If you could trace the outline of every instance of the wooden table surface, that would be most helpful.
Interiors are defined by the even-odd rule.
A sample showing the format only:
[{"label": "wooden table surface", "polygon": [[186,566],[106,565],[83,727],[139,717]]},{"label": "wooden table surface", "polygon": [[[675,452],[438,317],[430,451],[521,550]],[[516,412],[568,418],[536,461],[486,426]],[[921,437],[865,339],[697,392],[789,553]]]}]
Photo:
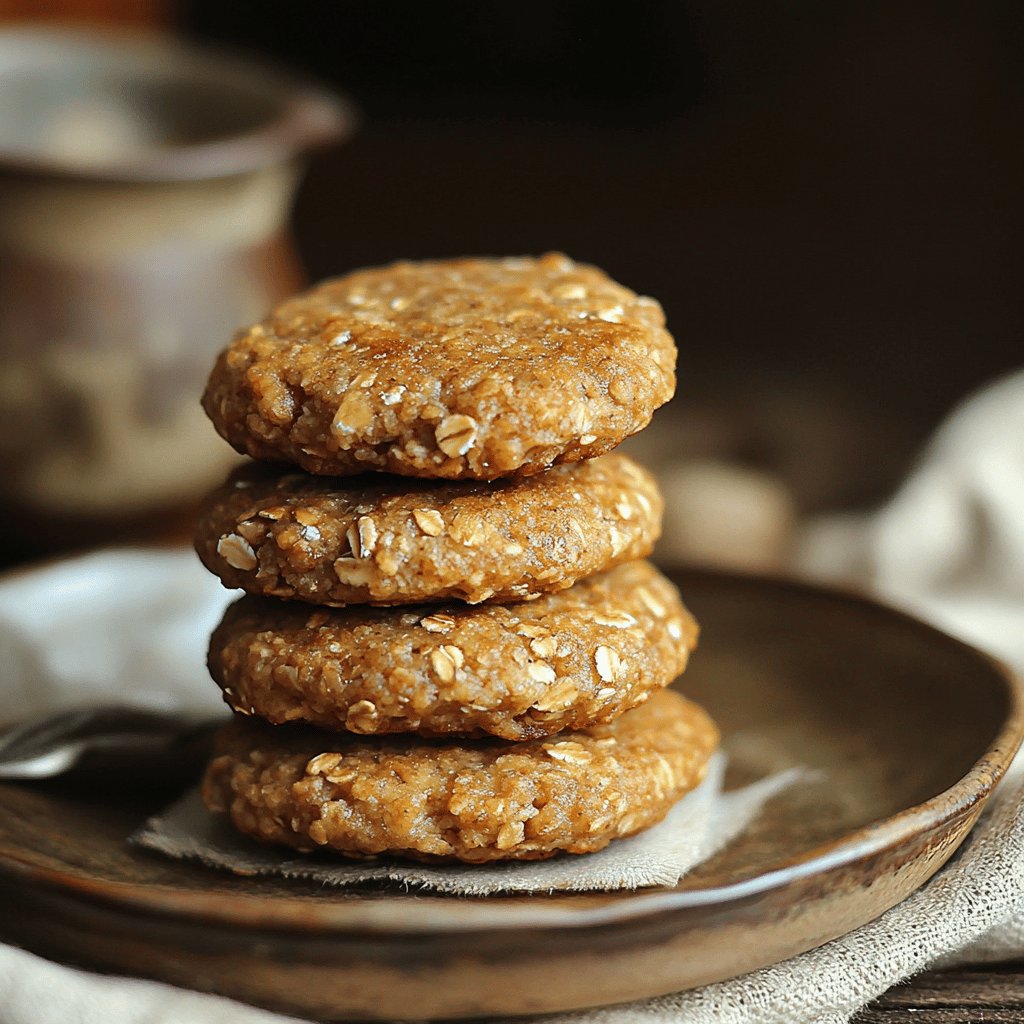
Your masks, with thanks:
[{"label": "wooden table surface", "polygon": [[895,987],[855,1017],[855,1024],[959,1024],[978,1022],[989,1024],[1020,1024],[1024,1019],[1024,962],[1004,965],[968,967],[960,969],[922,974],[910,982]]}]

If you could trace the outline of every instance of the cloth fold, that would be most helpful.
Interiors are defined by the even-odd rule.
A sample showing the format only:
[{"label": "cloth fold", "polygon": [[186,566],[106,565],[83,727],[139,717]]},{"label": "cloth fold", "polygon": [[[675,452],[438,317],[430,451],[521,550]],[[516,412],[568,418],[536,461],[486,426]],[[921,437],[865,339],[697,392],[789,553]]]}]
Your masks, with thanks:
[{"label": "cloth fold", "polygon": [[934,436],[912,474],[886,507],[870,515],[835,514],[810,524],[803,532],[794,568],[816,580],[852,583],[875,592],[1024,670],[1024,374],[1023,370],[992,385],[963,402]]}]

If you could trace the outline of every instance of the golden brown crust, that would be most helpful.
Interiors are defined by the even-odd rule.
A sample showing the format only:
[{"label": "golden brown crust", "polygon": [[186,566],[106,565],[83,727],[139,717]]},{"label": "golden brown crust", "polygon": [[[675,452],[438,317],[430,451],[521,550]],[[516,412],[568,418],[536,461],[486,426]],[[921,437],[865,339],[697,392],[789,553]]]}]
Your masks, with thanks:
[{"label": "golden brown crust", "polygon": [[374,468],[412,477],[489,479],[537,472],[556,462],[576,461],[605,453],[642,427],[674,391],[675,347],[658,303],[620,286],[597,269],[551,253],[539,259],[477,259],[399,264],[355,272],[327,282],[278,306],[265,321],[239,333],[216,362],[202,403],[219,431],[236,449],[258,459],[290,461],[315,474],[346,475]]},{"label": "golden brown crust", "polygon": [[388,854],[421,860],[457,860],[475,863],[504,859],[544,859],[560,852],[585,853],[603,849],[611,840],[636,833],[662,819],[674,802],[700,782],[718,739],[717,729],[701,708],[672,692],[661,692],[644,705],[605,725],[545,740],[514,743],[464,741],[460,746],[405,739],[363,740],[294,727],[274,727],[253,720],[232,723],[221,737],[220,751],[207,770],[202,793],[211,810],[227,814],[240,831],[259,840],[307,851],[324,846],[350,858]]},{"label": "golden brown crust", "polygon": [[195,547],[203,563],[229,587],[261,595],[296,599],[320,605],[408,604],[449,599],[502,602],[523,600],[569,587],[578,579],[650,553],[659,534],[663,504],[653,477],[623,455],[609,455],[588,462],[562,466],[531,477],[490,482],[470,481],[431,482],[371,475],[358,478],[324,478],[254,463],[238,470],[205,501],[198,524]]},{"label": "golden brown crust", "polygon": [[626,564],[530,602],[507,605],[446,605],[399,609],[324,609],[248,596],[231,606],[210,641],[209,667],[233,709],[278,723],[299,721],[366,734],[417,732],[424,736],[489,734],[512,740],[543,736],[612,719],[670,683],[683,669],[697,638],[697,625],[680,602],[676,588],[646,561]]}]

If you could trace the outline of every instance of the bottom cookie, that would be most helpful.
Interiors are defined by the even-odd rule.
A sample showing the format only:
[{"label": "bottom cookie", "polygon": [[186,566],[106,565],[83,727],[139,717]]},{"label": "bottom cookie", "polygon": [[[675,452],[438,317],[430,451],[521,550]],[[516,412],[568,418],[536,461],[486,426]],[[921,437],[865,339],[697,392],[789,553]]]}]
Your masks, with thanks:
[{"label": "bottom cookie", "polygon": [[348,857],[362,858],[385,854],[420,860],[455,860],[474,863],[504,859],[541,860],[561,852],[589,853],[659,822],[677,800],[702,780],[719,732],[702,708],[671,691],[663,691],[611,723],[544,739],[516,743],[488,740],[453,743],[411,738],[365,738],[334,734],[300,726],[274,726],[252,719],[237,718],[225,728],[203,783],[203,797],[211,811],[226,813],[240,831],[258,840],[308,851],[324,847]]}]

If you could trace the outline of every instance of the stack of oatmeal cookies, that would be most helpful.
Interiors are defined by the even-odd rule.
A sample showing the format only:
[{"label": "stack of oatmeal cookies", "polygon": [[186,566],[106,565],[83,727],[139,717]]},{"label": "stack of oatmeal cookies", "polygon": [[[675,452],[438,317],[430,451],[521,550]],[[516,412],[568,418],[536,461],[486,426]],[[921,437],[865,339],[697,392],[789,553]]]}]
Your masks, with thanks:
[{"label": "stack of oatmeal cookies", "polygon": [[702,777],[719,735],[703,710],[665,687],[683,671],[698,631],[672,584],[646,561],[660,530],[662,500],[652,476],[613,448],[641,428],[674,391],[675,348],[658,304],[559,254],[541,258],[407,263],[349,274],[296,297],[235,338],[213,370],[203,404],[221,435],[257,461],[240,468],[205,502],[196,539],[201,559],[225,584],[248,592],[229,609],[210,642],[209,669],[236,713],[203,782],[206,802],[250,836],[304,850],[326,847],[355,858],[383,854],[477,862],[591,852],[657,822]]}]

